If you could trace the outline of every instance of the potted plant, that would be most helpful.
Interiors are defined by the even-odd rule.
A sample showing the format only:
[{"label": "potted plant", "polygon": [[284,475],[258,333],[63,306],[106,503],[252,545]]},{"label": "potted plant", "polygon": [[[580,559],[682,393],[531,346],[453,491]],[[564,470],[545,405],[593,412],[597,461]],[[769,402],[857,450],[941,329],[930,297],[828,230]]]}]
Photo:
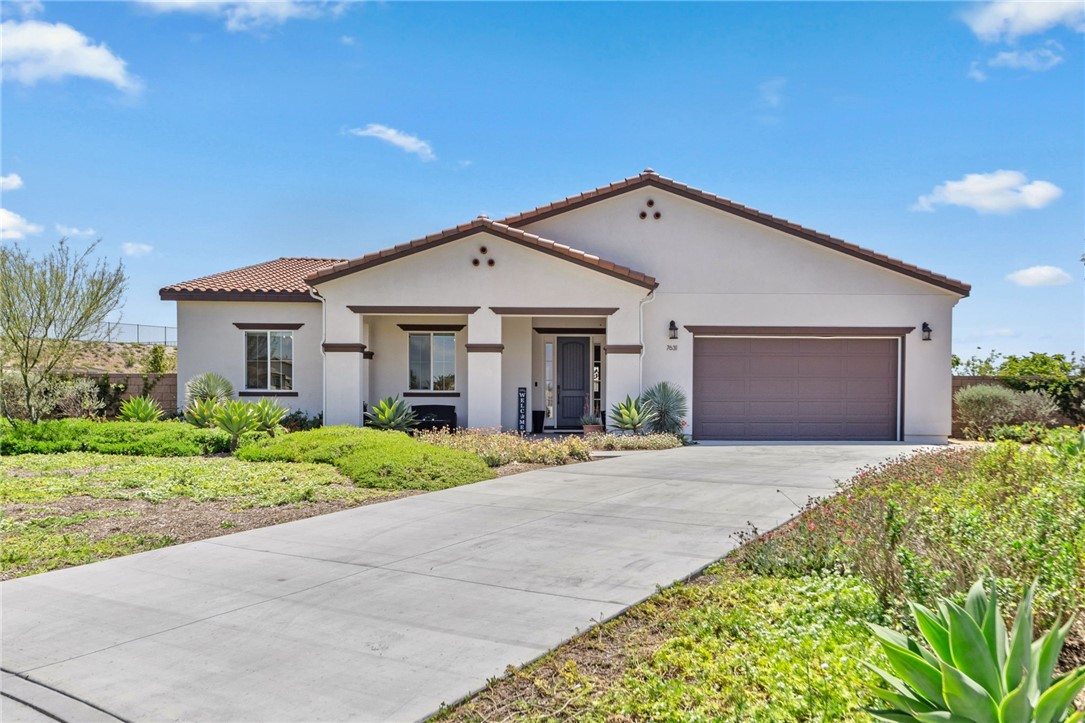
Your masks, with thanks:
[{"label": "potted plant", "polygon": [[599,435],[604,434],[605,429],[600,420],[599,416],[591,413],[586,413],[580,417],[580,421],[583,427],[583,433],[585,436],[594,435]]}]

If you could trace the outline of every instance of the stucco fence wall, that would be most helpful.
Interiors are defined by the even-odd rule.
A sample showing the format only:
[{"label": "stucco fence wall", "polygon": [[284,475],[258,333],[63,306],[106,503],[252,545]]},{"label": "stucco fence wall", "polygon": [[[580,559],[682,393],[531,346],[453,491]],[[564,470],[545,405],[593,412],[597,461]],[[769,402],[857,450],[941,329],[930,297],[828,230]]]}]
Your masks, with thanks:
[{"label": "stucco fence wall", "polygon": [[[952,382],[952,389],[954,396],[959,389],[970,386],[981,385],[1004,385],[1003,378],[996,376],[954,376]],[[952,436],[959,439],[963,437],[963,425],[958,421],[956,405],[954,402],[953,409],[953,419]],[[1057,424],[1072,424],[1071,420],[1060,415]]]}]

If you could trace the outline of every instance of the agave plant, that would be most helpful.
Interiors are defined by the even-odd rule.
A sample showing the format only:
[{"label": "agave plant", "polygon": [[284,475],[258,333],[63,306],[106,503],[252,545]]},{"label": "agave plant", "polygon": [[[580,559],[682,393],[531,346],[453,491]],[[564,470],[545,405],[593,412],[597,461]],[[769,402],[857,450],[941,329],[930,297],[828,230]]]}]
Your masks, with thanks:
[{"label": "agave plant", "polygon": [[219,404],[214,408],[213,417],[216,426],[231,435],[231,449],[236,450],[241,436],[245,433],[256,429],[258,422],[257,412],[254,405],[238,400],[231,400]]},{"label": "agave plant", "polygon": [[651,403],[644,400],[639,396],[635,399],[627,395],[625,402],[619,402],[612,407],[611,414],[612,423],[619,429],[636,433],[641,433],[645,431],[646,427],[654,421],[656,413]]},{"label": "agave plant", "polygon": [[130,422],[152,422],[157,421],[163,416],[163,410],[156,400],[145,395],[131,398],[121,404],[119,411],[119,416],[122,420]]},{"label": "agave plant", "polygon": [[688,412],[688,403],[686,395],[682,389],[673,383],[662,381],[646,390],[642,395],[645,401],[650,404],[655,412],[655,418],[648,424],[649,432],[682,435],[682,423]]},{"label": "agave plant", "polygon": [[214,425],[214,415],[216,408],[220,402],[216,399],[210,398],[208,399],[198,399],[191,402],[184,413],[184,417],[187,422],[199,428],[206,428]]},{"label": "agave plant", "polygon": [[365,418],[368,426],[383,430],[408,431],[416,424],[416,416],[412,408],[404,400],[400,400],[398,396],[382,399],[371,411],[365,412]]},{"label": "agave plant", "polygon": [[1054,723],[1083,721],[1083,712],[1074,712],[1073,700],[1085,686],[1085,666],[1053,678],[1054,669],[1072,622],[1060,627],[1058,622],[1037,640],[1032,642],[1032,601],[1035,585],[1026,593],[1018,609],[1012,629],[1008,637],[992,579],[988,595],[982,578],[973,585],[963,607],[941,598],[935,611],[914,602],[910,605],[924,644],[881,626],[872,626],[897,677],[870,665],[888,687],[871,690],[874,695],[892,705],[891,709],[869,711],[877,720],[958,723]]},{"label": "agave plant", "polygon": [[233,385],[222,375],[212,372],[205,372],[190,379],[185,386],[186,406],[191,406],[194,401],[212,399],[221,403],[231,399],[234,393]]},{"label": "agave plant", "polygon": [[253,405],[257,419],[257,429],[261,431],[265,431],[274,436],[275,429],[287,414],[289,410],[271,399],[263,399]]}]

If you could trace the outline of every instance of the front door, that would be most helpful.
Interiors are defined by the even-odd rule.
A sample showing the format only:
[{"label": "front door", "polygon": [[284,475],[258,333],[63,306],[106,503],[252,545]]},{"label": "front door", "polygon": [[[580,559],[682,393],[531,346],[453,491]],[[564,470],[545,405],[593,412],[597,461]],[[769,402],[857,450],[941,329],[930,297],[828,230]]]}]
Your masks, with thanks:
[{"label": "front door", "polygon": [[585,337],[557,337],[558,373],[558,404],[556,424],[558,428],[572,428],[581,426],[580,417],[590,409],[591,380],[590,357],[590,340]]}]

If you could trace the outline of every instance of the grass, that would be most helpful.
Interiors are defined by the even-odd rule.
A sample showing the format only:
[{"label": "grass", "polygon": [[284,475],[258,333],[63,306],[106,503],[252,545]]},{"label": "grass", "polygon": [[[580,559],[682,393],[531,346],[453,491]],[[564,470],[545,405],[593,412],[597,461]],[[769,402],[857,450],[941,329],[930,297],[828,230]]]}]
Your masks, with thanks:
[{"label": "grass", "polygon": [[[909,632],[903,612],[905,599],[929,602],[938,595],[959,596],[987,569],[996,576],[1002,599],[1017,599],[1022,587],[1038,579],[1037,628],[1047,626],[1056,614],[1085,608],[1085,456],[1064,445],[1026,447],[1008,442],[991,447],[954,448],[916,454],[861,472],[832,499],[807,506],[793,523],[768,534],[749,533],[744,547],[694,581],[672,587],[508,677],[440,717],[457,721],[537,720],[638,721],[867,721],[861,707],[872,704],[866,687],[874,680],[858,660],[886,666],[865,624],[876,621]],[[1073,631],[1062,662],[1065,670],[1085,648],[1081,626]]]},{"label": "grass", "polygon": [[230,451],[230,436],[218,429],[202,429],[177,421],[139,423],[135,422],[110,422],[81,419],[42,421],[37,424],[18,422],[0,427],[0,455],[44,454],[77,451],[83,451],[113,454],[170,457],[198,456]]},{"label": "grass", "polygon": [[381,431],[345,426],[333,426],[253,441],[241,447],[236,454],[240,460],[266,462],[270,461],[322,463],[332,465],[360,486],[392,490],[415,489],[431,491],[448,488],[492,478],[493,474],[480,457],[469,452],[439,446],[415,439],[401,432]]}]

